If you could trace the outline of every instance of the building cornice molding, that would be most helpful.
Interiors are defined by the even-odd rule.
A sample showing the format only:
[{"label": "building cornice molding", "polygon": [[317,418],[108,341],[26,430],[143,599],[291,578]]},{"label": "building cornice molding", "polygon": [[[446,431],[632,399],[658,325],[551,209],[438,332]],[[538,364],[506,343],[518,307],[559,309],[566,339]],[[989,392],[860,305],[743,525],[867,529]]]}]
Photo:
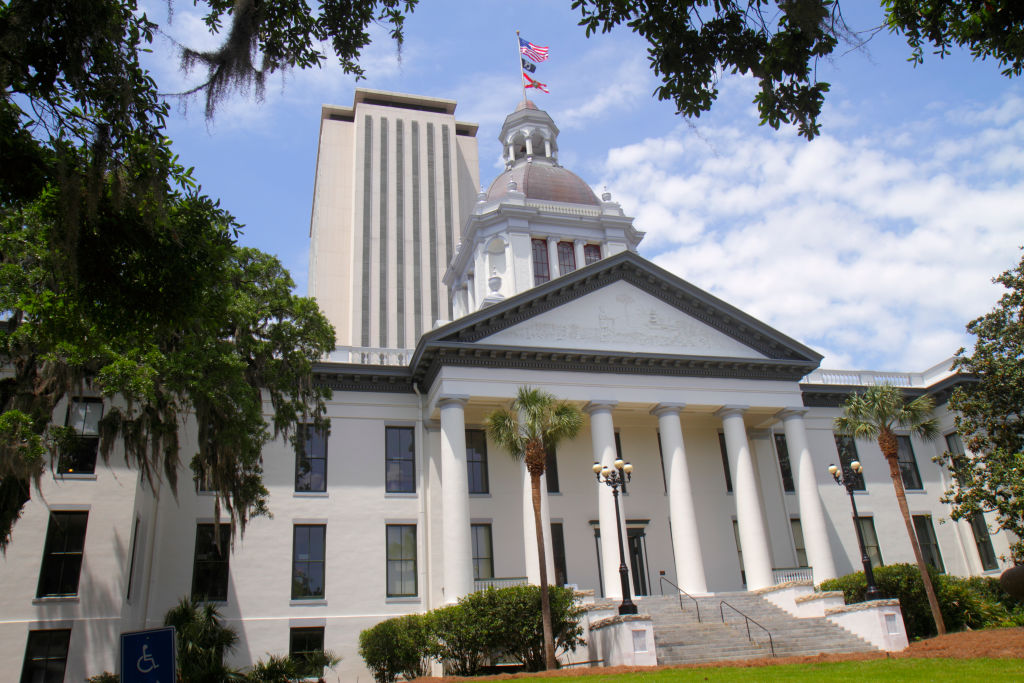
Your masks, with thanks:
[{"label": "building cornice molding", "polygon": [[[835,385],[800,383],[800,388],[803,402],[805,407],[841,407],[850,395],[861,392],[867,389],[867,385]],[[947,403],[952,393],[957,387],[970,385],[978,381],[977,377],[973,375],[962,374],[949,376],[927,387],[900,387],[905,400],[912,400],[920,396],[927,395],[932,397],[937,407]]]}]

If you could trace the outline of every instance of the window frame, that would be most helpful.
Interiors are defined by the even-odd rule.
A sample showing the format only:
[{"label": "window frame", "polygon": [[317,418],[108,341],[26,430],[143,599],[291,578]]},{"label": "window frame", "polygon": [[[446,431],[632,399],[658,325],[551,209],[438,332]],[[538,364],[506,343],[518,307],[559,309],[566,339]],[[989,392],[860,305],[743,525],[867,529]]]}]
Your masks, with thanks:
[{"label": "window frame", "polygon": [[792,464],[789,454],[788,445],[785,434],[772,432],[775,453],[778,463],[782,486],[784,493],[791,494],[796,493]]},{"label": "window frame", "polygon": [[[298,427],[306,431],[302,454],[296,453],[295,460],[295,472],[294,491],[298,493],[325,493],[327,489],[328,467],[328,436],[325,429],[317,429],[313,423],[305,423]],[[322,463],[321,487],[314,489],[313,482],[316,476],[315,465],[318,461]],[[302,465],[307,462],[311,463],[310,469],[306,472],[301,472]],[[309,482],[300,484],[300,477],[306,477]],[[318,444],[323,452],[316,452]]]},{"label": "window frame", "polygon": [[586,266],[601,260],[601,244],[589,243],[584,245],[584,265]]},{"label": "window frame", "polygon": [[[413,598],[418,597],[418,542],[417,525],[406,523],[385,524],[386,529],[385,542],[386,574],[385,578],[386,598]],[[395,568],[402,573],[397,577],[403,589],[407,580],[411,577],[412,585],[412,592],[391,592],[394,565],[403,565]],[[392,545],[390,538],[392,529],[396,529],[402,536],[398,542],[403,551],[400,557],[392,557],[391,553]],[[404,550],[408,542],[406,535],[411,531],[412,558],[406,556]]]},{"label": "window frame", "polygon": [[[36,683],[39,679],[33,675],[41,670],[43,683],[63,683],[66,672],[71,632],[70,628],[55,628],[53,629],[32,629],[28,631],[22,668],[20,679],[20,683]],[[36,646],[42,645],[45,650],[42,657],[37,656],[33,657],[33,638],[43,638],[40,634],[46,634],[50,641]],[[63,666],[58,676],[50,669],[49,662],[63,662]],[[54,656],[52,651],[55,644],[57,648],[57,655],[63,649],[63,656]],[[59,640],[54,640],[55,635]]]},{"label": "window frame", "polygon": [[999,570],[999,563],[992,544],[987,522],[985,521],[983,512],[977,512],[968,519],[978,552],[982,568],[984,572]]},{"label": "window frame", "polygon": [[[855,438],[851,436],[835,433],[833,433],[837,454],[841,467],[844,471],[848,471],[849,464],[854,461],[859,461]],[[866,491],[866,482],[862,473],[852,473],[853,477],[853,491]]]},{"label": "window frame", "polygon": [[[98,397],[83,397],[70,398],[66,411],[65,426],[75,431],[75,445],[72,452],[66,452],[62,447],[56,472],[60,475],[95,475],[99,449],[99,423],[103,416],[104,408],[102,399]],[[82,423],[83,429],[71,424],[73,411],[76,405],[93,406],[98,406],[99,416],[95,419],[96,424],[95,433],[86,433],[87,424],[92,413],[92,408],[86,408]]]},{"label": "window frame", "polygon": [[558,469],[557,450],[554,446],[546,447],[545,477],[547,492],[550,494],[560,494],[560,487]]},{"label": "window frame", "polygon": [[557,243],[556,248],[556,252],[558,259],[559,275],[565,275],[576,270],[577,268],[575,253],[575,246],[573,242],[562,240]]},{"label": "window frame", "polygon": [[[196,527],[191,588],[191,598],[203,602],[227,602],[230,582],[230,560],[231,524],[223,521],[219,524],[220,546],[218,550],[215,540],[218,525],[213,522],[197,522]],[[204,545],[205,554],[214,553],[220,556],[209,559],[200,557],[200,542],[206,541],[205,534],[209,536],[208,545]],[[209,590],[210,586],[200,586],[200,581],[217,582],[214,588],[220,589],[215,593]],[[214,576],[211,580],[203,576]]]},{"label": "window frame", "polygon": [[549,259],[547,240],[539,238],[531,238],[532,259],[534,286],[535,286],[551,281],[551,266]]},{"label": "window frame", "polygon": [[[88,525],[89,512],[81,510],[50,510],[36,594],[36,599],[77,597],[81,576]],[[81,534],[79,539],[70,532],[78,532],[78,520],[80,520]]]},{"label": "window frame", "polygon": [[898,445],[897,456],[902,482],[905,490],[910,491],[924,491],[923,483],[916,460],[916,456],[914,452],[912,443],[909,435],[896,435]]},{"label": "window frame", "polygon": [[[929,564],[941,574],[946,573],[937,537],[935,533],[931,514],[912,515],[912,521],[924,561]],[[924,531],[927,538],[922,538],[922,531]]]},{"label": "window frame", "polygon": [[[550,523],[552,546],[552,558],[555,571],[554,579],[557,585],[565,585],[568,581],[564,537],[564,523],[559,521]],[[561,572],[562,581],[557,580]]]},{"label": "window frame", "polygon": [[[317,670],[310,666],[307,657],[312,654],[325,652],[325,626],[316,626],[314,627],[289,627],[289,658],[293,659],[298,665],[298,673],[306,677],[323,677],[323,667]],[[299,643],[307,649],[297,649],[296,638],[313,636],[313,640],[319,640],[319,647],[308,648],[309,643]]]},{"label": "window frame", "polygon": [[858,515],[857,519],[860,529],[861,537],[863,540],[865,551],[872,565],[872,570],[885,566],[882,557],[880,546],[872,516]]},{"label": "window frame", "polygon": [[[471,538],[474,581],[495,579],[492,524],[489,522],[471,523]],[[483,561],[489,563],[489,575],[485,576],[481,570]]]},{"label": "window frame", "polygon": [[810,567],[807,557],[806,546],[805,540],[803,535],[801,519],[798,517],[790,517],[790,527],[793,540],[796,559],[798,567],[803,568]]},{"label": "window frame", "polygon": [[[293,524],[292,562],[290,595],[292,601],[325,600],[326,593],[326,524]],[[307,555],[307,559],[299,559],[298,551],[300,530],[311,534],[312,530],[318,530],[320,535],[319,558],[313,556],[315,548],[313,536],[309,535],[305,541],[310,551]],[[299,592],[300,577],[317,578],[316,567],[320,568],[318,574],[320,589],[319,593],[313,591],[305,592]],[[304,565],[305,572],[299,570],[299,565]]]},{"label": "window frame", "polygon": [[[385,427],[385,455],[384,459],[385,469],[385,493],[409,493],[413,494],[417,493],[416,472],[416,447],[414,426],[390,425]],[[398,451],[392,454],[392,435],[407,434],[409,438],[409,451],[407,457],[401,453],[401,440],[393,443]],[[399,475],[393,480],[390,474],[391,465],[397,465]]]},{"label": "window frame", "polygon": [[[474,429],[465,429],[468,493],[473,494],[489,494],[489,475],[486,433],[484,429]],[[478,441],[478,444],[473,444],[472,441]]]},{"label": "window frame", "polygon": [[731,473],[731,469],[729,461],[725,436],[723,431],[719,431],[718,436],[725,480],[727,493],[732,494],[733,492],[733,483]]}]

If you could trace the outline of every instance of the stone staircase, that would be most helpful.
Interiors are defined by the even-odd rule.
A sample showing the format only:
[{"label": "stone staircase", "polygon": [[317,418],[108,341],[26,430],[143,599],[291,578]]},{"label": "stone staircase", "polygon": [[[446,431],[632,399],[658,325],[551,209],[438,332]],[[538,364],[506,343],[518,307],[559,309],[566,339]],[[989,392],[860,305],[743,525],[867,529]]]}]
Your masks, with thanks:
[{"label": "stone staircase", "polygon": [[748,640],[745,619],[725,606],[725,625],[722,621],[720,602],[724,600],[766,628],[771,634],[776,656],[781,657],[827,653],[872,652],[876,650],[872,645],[824,618],[797,618],[759,596],[744,591],[698,598],[702,622],[698,622],[693,601],[683,596],[683,608],[676,596],[656,596],[640,598],[637,602],[640,613],[648,613],[652,618],[659,665],[683,664],[770,657],[769,639],[763,630],[751,624],[750,633],[754,643]]}]

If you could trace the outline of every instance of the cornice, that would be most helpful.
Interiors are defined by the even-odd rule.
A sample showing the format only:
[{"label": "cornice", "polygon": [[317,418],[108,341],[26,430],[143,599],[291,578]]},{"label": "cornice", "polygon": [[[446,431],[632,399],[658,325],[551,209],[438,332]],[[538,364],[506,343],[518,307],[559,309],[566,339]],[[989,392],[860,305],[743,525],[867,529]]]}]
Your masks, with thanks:
[{"label": "cornice", "polygon": [[[804,406],[811,407],[841,407],[851,394],[862,392],[868,387],[864,385],[833,385],[801,383],[800,388]],[[959,386],[964,386],[978,382],[977,377],[972,375],[952,375],[927,387],[913,387],[901,388],[905,400],[912,400],[923,395],[932,396],[937,407],[946,404],[953,391]]]}]

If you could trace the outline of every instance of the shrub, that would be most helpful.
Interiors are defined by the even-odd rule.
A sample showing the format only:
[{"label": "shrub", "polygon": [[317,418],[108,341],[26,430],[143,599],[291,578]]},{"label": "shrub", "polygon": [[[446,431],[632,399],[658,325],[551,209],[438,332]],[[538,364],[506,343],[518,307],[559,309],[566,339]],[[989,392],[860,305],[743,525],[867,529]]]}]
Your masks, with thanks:
[{"label": "shrub", "polygon": [[426,657],[430,656],[431,648],[427,627],[427,615],[413,614],[387,620],[361,632],[359,639],[360,644],[359,651],[369,669],[378,683],[390,683],[400,674],[409,679],[426,675]]},{"label": "shrub", "polygon": [[[964,578],[939,574],[933,568],[929,568],[944,621],[949,631],[1016,625],[1017,620],[1024,621],[1024,606],[1003,591],[997,580],[987,577]],[[909,564],[895,564],[878,568],[874,572],[877,585],[883,596],[899,599],[908,635],[912,640],[935,635],[935,628],[917,566]],[[838,578],[825,581],[819,586],[823,590],[842,590],[848,604],[865,601],[866,583],[863,572],[856,572]]]}]

